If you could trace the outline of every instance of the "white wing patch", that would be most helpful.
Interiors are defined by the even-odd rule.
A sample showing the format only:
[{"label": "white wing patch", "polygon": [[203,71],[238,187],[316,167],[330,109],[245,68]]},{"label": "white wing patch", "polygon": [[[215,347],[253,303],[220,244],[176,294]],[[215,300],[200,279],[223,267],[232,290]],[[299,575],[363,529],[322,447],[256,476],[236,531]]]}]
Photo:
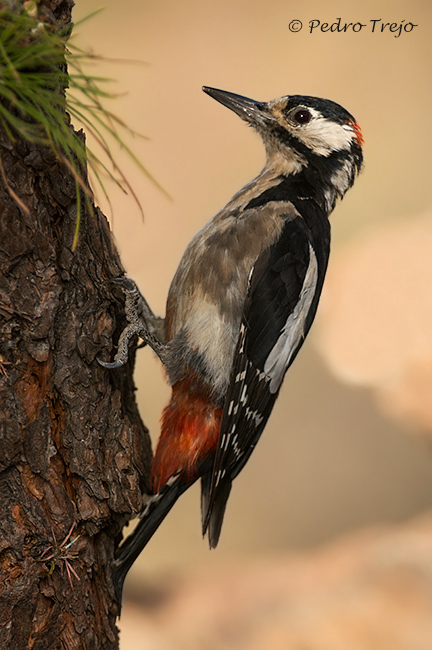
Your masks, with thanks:
[{"label": "white wing patch", "polygon": [[308,267],[298,302],[288,318],[275,345],[266,360],[264,367],[264,371],[270,381],[269,386],[270,393],[276,393],[280,386],[293,353],[304,336],[305,322],[315,294],[317,284],[318,272],[318,266],[315,254],[309,243],[309,253],[310,257]]}]

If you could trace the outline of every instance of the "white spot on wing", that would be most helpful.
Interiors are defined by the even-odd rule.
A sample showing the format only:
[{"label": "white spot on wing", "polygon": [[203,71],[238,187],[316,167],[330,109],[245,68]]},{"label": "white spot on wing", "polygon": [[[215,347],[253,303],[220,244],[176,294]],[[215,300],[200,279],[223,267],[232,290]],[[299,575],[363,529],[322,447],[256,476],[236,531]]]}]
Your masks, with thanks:
[{"label": "white spot on wing", "polygon": [[224,437],[221,446],[222,449],[225,450],[228,448],[229,441],[231,436],[231,433],[227,433]]},{"label": "white spot on wing", "polygon": [[269,387],[270,393],[276,393],[279,388],[293,353],[303,338],[306,318],[311,306],[314,297],[317,284],[318,272],[318,266],[315,254],[309,243],[309,263],[300,295],[297,303],[294,309],[289,316],[281,333],[275,345],[266,360],[264,367],[264,371],[270,380]]},{"label": "white spot on wing", "polygon": [[237,435],[235,435],[232,440],[232,450],[237,458],[238,459],[242,456],[242,452],[238,445],[237,439],[238,441]]},{"label": "white spot on wing", "polygon": [[239,336],[241,340],[241,342],[239,348],[239,354],[242,354],[244,351],[245,336],[246,330],[244,323],[241,323]]},{"label": "white spot on wing", "polygon": [[261,423],[263,421],[263,417],[261,416],[257,410],[256,411],[252,411],[249,407],[246,407],[245,412],[245,416],[249,421],[252,417],[253,418],[255,427],[258,427]]}]

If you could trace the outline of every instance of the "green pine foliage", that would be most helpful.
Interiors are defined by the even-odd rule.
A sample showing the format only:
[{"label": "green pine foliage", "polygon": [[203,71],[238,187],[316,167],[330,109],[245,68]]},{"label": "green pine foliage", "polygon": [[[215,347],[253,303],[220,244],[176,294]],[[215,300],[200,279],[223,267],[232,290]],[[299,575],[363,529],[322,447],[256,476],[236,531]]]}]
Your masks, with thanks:
[{"label": "green pine foliage", "polygon": [[[154,181],[124,141],[121,134],[125,131],[136,135],[124,122],[105,107],[103,102],[116,96],[105,89],[110,79],[87,74],[84,69],[85,65],[99,57],[75,47],[70,41],[70,31],[56,32],[51,25],[38,16],[37,1],[24,2],[24,8],[20,12],[12,2],[0,2],[0,127],[12,142],[19,138],[51,148],[59,160],[67,166],[75,178],[77,191],[77,219],[72,249],[77,245],[80,222],[82,192],[90,208],[91,191],[85,179],[87,164],[105,195],[108,199],[103,177],[111,179],[125,191],[131,193],[140,208],[140,203],[126,177],[116,162],[112,150],[112,143],[119,145],[149,178]],[[86,132],[92,135],[98,146],[98,154],[88,149],[71,127],[70,120],[80,123]],[[24,211],[28,209],[8,184],[0,157],[0,175],[10,193]]]}]

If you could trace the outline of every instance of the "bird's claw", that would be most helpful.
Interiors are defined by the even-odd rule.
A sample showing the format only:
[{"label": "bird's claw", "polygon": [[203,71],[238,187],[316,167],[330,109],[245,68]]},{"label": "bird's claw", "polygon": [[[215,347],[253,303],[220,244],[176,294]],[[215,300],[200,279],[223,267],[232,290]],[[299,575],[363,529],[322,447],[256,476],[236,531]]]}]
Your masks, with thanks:
[{"label": "bird's claw", "polygon": [[113,369],[118,368],[126,364],[128,357],[128,345],[131,338],[136,335],[144,340],[139,347],[143,347],[148,344],[163,361],[164,359],[164,346],[160,339],[155,336],[148,328],[147,319],[158,321],[163,319],[157,319],[151,311],[147,303],[141,294],[135,282],[131,279],[125,276],[110,279],[109,282],[115,284],[121,288],[125,294],[125,314],[128,324],[122,332],[119,339],[118,345],[118,349],[113,362],[105,362],[98,359],[98,363],[103,367],[109,369]]},{"label": "bird's claw", "polygon": [[103,367],[107,369],[115,369],[120,367],[125,364],[124,363],[124,362],[117,361],[111,362],[107,362],[103,361],[97,357],[96,359],[99,364]]},{"label": "bird's claw", "polygon": [[121,367],[126,364],[128,357],[128,344],[134,333],[139,335],[143,328],[143,324],[137,312],[137,302],[140,294],[135,282],[131,279],[125,276],[118,277],[109,279],[108,282],[119,286],[124,292],[126,297],[125,308],[125,314],[128,321],[128,324],[122,332],[119,339],[118,345],[118,349],[113,362],[106,362],[97,358],[98,363],[103,367],[107,369],[115,369]]}]

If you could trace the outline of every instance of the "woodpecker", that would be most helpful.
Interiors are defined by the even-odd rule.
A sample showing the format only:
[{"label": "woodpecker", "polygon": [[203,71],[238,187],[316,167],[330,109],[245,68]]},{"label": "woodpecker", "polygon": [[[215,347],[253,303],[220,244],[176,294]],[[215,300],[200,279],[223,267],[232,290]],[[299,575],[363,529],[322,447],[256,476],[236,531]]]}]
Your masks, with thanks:
[{"label": "woodpecker", "polygon": [[179,496],[200,477],[203,535],[208,534],[210,548],[216,547],[232,483],[247,461],[263,431],[280,390],[285,373],[294,360],[312,324],[317,309],[329,257],[330,227],[328,218],[338,200],[351,187],[362,166],[362,134],[354,117],[339,105],[326,99],[297,95],[284,96],[269,102],[256,101],[230,92],[204,87],[203,91],[234,112],[259,133],[266,149],[266,163],[260,174],[236,194],[191,241],[182,258],[169,290],[165,319],[156,317],[130,278],[117,279],[126,295],[125,309],[129,324],[121,336],[114,363],[100,363],[109,369],[126,363],[129,339],[136,333],[154,350],[163,363],[173,393],[162,415],[161,432],[151,469],[149,497],[137,527],[118,549],[114,579],[119,600],[125,575]]}]

